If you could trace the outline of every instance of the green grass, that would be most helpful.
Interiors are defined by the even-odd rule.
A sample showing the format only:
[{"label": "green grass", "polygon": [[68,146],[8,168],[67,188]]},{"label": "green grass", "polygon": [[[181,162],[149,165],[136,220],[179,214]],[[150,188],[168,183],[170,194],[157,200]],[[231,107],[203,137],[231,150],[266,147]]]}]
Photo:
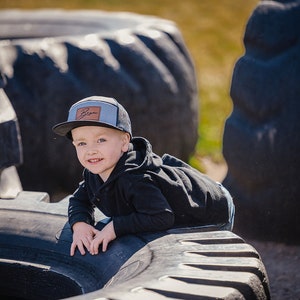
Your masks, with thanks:
[{"label": "green grass", "polygon": [[192,165],[197,166],[201,157],[208,156],[217,161],[222,161],[222,138],[224,123],[232,108],[231,100],[229,95],[231,79],[235,61],[243,54],[244,50],[242,41],[247,21],[259,0],[196,0],[125,0],[51,0],[47,1],[35,0],[0,0],[0,8],[20,8],[24,9],[41,8],[88,9],[97,9],[111,11],[128,11],[150,15],[154,15],[174,21],[181,31],[195,64],[198,80],[200,105],[199,138],[195,152],[191,160]]}]

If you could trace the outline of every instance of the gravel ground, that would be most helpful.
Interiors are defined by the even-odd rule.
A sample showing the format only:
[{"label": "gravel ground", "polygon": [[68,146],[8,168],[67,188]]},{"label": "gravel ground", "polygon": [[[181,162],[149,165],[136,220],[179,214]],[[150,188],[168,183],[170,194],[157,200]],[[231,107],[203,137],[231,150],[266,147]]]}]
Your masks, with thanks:
[{"label": "gravel ground", "polygon": [[[254,247],[260,255],[267,271],[269,280],[272,300],[300,300],[300,245],[290,245],[268,241],[246,240],[246,242]],[[222,182],[226,174],[228,168],[223,164],[221,165],[212,163],[209,159],[203,159],[202,162],[206,170],[206,174],[215,180]]]},{"label": "gravel ground", "polygon": [[271,296],[272,300],[300,300],[300,245],[288,245],[280,243],[256,241],[245,241],[257,250],[261,257],[267,271],[270,284]]}]

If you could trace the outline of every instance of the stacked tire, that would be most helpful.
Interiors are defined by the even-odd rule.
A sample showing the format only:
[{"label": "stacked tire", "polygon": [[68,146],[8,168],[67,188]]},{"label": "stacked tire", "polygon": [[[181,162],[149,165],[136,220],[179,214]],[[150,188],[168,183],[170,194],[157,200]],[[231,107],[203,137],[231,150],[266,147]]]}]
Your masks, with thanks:
[{"label": "stacked tire", "polygon": [[70,193],[76,188],[82,172],[81,167],[77,164],[74,149],[62,138],[58,138],[50,131],[53,125],[66,119],[69,107],[75,102],[87,96],[98,95],[114,97],[122,103],[128,111],[132,119],[134,135],[148,138],[157,154],[170,153],[186,161],[193,151],[197,140],[198,118],[198,95],[197,82],[193,63],[180,32],[173,22],[159,18],[128,13],[110,13],[98,11],[37,10],[33,11],[3,10],[0,15],[0,71],[5,76],[7,83],[4,89],[16,112],[20,125],[23,147],[24,162],[18,170],[25,190],[44,191],[51,193],[63,191]]}]

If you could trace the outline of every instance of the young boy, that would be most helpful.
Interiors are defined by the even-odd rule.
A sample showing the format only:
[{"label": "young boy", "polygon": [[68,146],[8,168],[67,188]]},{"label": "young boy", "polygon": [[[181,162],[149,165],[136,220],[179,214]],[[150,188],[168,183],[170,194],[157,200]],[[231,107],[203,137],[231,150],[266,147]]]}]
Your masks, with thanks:
[{"label": "young boy", "polygon": [[[73,240],[70,251],[70,255],[74,255],[76,247],[83,256],[87,250],[93,255],[98,254],[98,249],[102,243],[102,251],[106,251],[108,244],[118,236],[143,232],[166,230],[174,226],[188,226],[218,224],[223,224],[223,229],[232,230],[234,215],[234,207],[231,196],[221,184],[215,182],[177,158],[166,154],[161,157],[152,152],[152,148],[149,142],[141,137],[132,137],[130,117],[122,105],[112,98],[94,96],[84,99],[71,106],[67,121],[54,126],[53,130],[56,134],[70,138],[76,150],[79,161],[84,168],[84,179],[70,199],[68,213],[70,225],[73,231]],[[95,229],[93,215],[94,207],[98,208],[102,213],[112,219],[102,230]]]}]

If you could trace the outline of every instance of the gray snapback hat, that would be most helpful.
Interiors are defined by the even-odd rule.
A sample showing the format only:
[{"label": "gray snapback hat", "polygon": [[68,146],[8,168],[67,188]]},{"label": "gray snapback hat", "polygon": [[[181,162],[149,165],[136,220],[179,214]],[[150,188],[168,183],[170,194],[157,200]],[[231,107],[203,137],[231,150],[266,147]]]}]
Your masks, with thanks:
[{"label": "gray snapback hat", "polygon": [[92,97],[85,98],[79,101],[72,105],[69,111],[68,117],[67,121],[55,125],[52,129],[55,133],[61,136],[66,136],[72,140],[71,131],[72,129],[83,126],[101,126],[113,128],[129,133],[132,138],[131,122],[128,114],[124,107],[113,98],[98,96],[90,96]]}]

